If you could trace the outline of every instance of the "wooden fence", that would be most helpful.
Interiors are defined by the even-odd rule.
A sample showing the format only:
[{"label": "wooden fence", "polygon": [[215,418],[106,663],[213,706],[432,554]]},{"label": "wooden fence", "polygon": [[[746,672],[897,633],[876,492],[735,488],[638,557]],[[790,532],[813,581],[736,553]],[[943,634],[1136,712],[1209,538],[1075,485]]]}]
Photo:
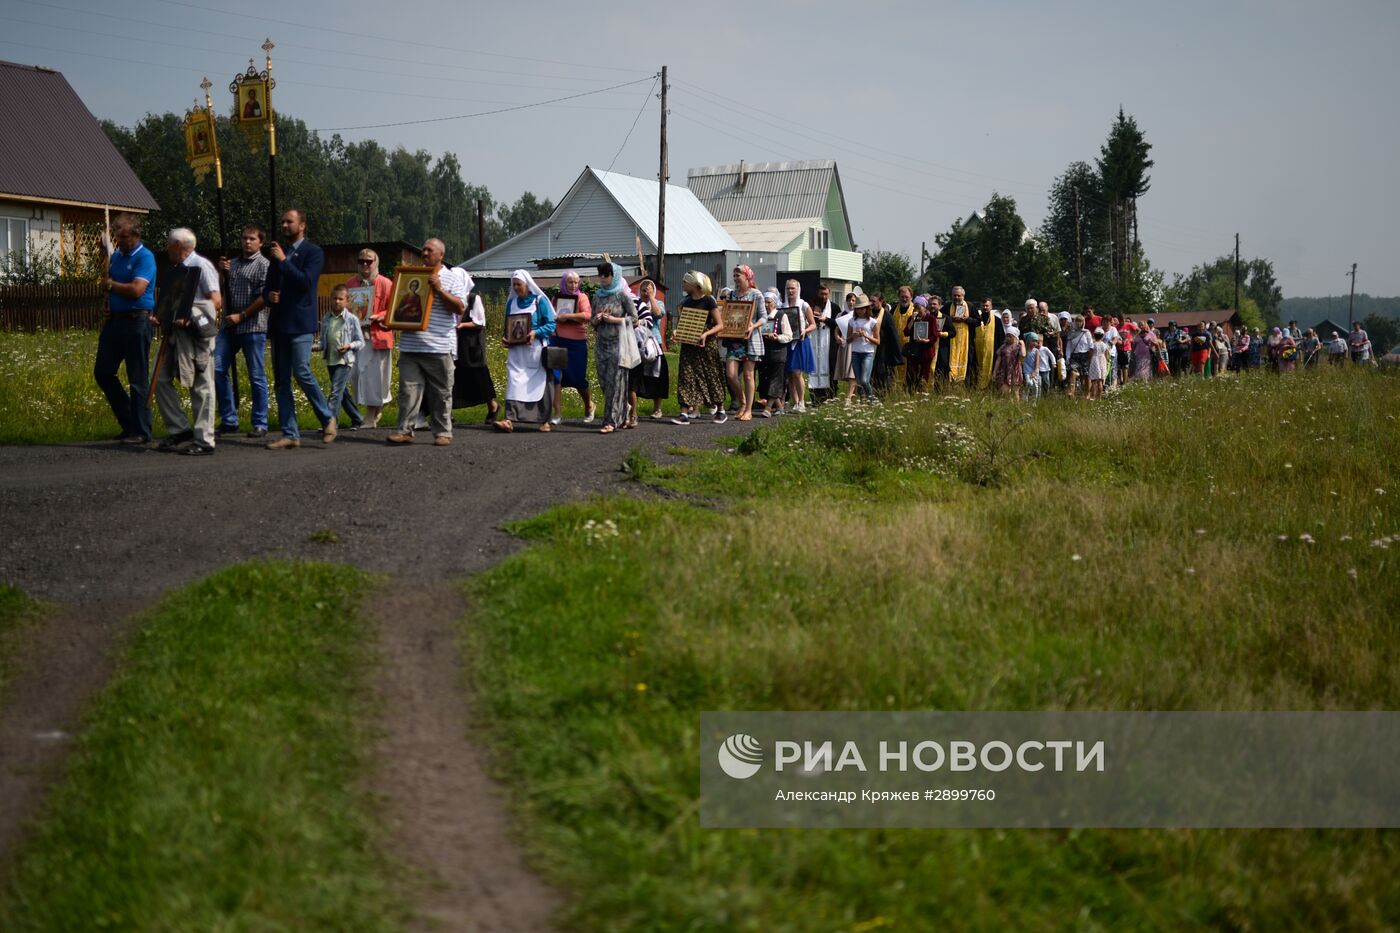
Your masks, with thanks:
[{"label": "wooden fence", "polygon": [[[97,283],[64,283],[51,285],[0,286],[0,332],[32,332],[42,330],[93,330],[101,328],[105,320],[105,292]],[[327,296],[318,299],[319,316],[323,317],[332,308],[332,300]]]},{"label": "wooden fence", "polygon": [[38,330],[99,329],[104,321],[104,291],[98,283],[64,283],[51,285],[22,285],[0,286],[0,332],[30,332]]}]

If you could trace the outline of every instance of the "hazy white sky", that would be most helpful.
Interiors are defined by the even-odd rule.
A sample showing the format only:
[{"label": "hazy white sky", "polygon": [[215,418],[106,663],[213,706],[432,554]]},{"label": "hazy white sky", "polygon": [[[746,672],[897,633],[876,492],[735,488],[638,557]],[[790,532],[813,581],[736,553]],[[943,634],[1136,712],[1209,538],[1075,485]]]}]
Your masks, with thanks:
[{"label": "hazy white sky", "polygon": [[468,181],[487,185],[498,199],[512,200],[527,189],[557,201],[585,164],[655,178],[659,109],[650,75],[671,66],[670,170],[673,183],[685,185],[686,168],[718,163],[835,157],[859,246],[903,250],[917,263],[918,245],[985,203],[994,190],[1015,197],[1028,224],[1039,225],[1052,179],[1073,159],[1093,160],[1120,104],[1137,118],[1153,147],[1152,190],[1140,201],[1141,235],[1153,264],[1175,273],[1230,250],[1239,231],[1244,255],[1271,257],[1286,295],[1342,294],[1354,260],[1359,292],[1400,295],[1400,190],[1394,166],[1400,153],[1400,3],[1225,0],[1214,2],[801,2],[617,3],[595,6],[556,2],[389,4],[352,0],[250,1],[217,9],[211,0],[1,1],[0,58],[61,69],[96,115],[130,124],[149,112],[184,109],[207,73],[227,105],[226,85],[268,35],[275,40],[276,107],[321,129],[479,113],[637,81],[616,90],[516,112],[341,133],[343,137],[459,154]]}]

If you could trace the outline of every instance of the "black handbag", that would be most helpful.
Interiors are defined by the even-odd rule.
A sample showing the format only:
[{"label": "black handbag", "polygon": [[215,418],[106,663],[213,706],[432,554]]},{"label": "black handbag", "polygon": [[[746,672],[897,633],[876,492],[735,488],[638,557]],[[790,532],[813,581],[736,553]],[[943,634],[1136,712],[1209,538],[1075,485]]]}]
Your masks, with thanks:
[{"label": "black handbag", "polygon": [[549,370],[562,370],[568,368],[568,350],[563,347],[548,346],[542,349],[542,365]]}]

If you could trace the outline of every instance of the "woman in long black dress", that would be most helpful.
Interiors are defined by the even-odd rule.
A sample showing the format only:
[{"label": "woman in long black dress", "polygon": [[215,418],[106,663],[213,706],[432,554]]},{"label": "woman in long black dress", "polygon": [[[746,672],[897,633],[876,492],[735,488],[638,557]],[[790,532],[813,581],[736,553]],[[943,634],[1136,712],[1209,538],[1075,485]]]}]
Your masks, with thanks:
[{"label": "woman in long black dress", "polygon": [[469,273],[462,269],[467,278],[466,310],[457,326],[457,349],[453,387],[453,409],[467,408],[485,404],[488,409],[484,421],[487,425],[495,419],[498,409],[496,392],[486,359],[485,334],[486,322],[484,304]]}]

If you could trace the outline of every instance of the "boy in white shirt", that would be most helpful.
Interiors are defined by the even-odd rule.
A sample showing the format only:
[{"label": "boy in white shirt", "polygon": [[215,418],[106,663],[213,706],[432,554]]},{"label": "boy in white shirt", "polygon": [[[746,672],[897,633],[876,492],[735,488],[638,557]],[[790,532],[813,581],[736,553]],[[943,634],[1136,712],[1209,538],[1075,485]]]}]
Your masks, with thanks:
[{"label": "boy in white shirt", "polygon": [[1051,375],[1054,364],[1053,353],[1043,345],[1043,339],[1038,333],[1029,332],[1025,335],[1027,351],[1023,361],[1025,384],[1030,400],[1038,400],[1049,392]]}]

